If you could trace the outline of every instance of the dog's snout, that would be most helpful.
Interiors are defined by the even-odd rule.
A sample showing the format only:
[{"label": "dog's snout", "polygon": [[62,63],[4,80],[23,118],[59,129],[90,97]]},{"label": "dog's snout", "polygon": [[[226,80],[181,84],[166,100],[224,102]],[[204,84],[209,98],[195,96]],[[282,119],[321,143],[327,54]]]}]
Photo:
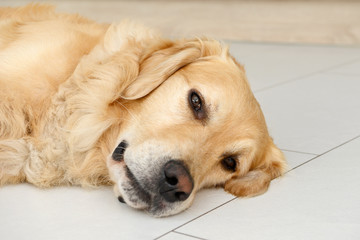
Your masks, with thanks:
[{"label": "dog's snout", "polygon": [[160,186],[159,187],[161,196],[168,202],[184,201],[189,197],[193,189],[193,180],[185,165],[180,161],[175,160],[171,160],[165,164],[163,170],[164,176],[160,182]]}]

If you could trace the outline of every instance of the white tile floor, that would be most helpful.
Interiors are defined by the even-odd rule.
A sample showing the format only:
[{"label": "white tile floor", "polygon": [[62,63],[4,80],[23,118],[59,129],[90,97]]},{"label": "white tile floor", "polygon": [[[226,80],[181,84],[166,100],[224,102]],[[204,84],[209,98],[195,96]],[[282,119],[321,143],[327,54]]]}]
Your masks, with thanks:
[{"label": "white tile floor", "polygon": [[181,214],[168,218],[156,219],[117,202],[110,188],[89,191],[75,187],[41,190],[25,184],[0,188],[0,239],[74,239],[78,240],[105,239],[225,239],[360,239],[360,233],[360,48],[245,43],[231,42],[231,50],[234,56],[245,65],[256,96],[261,104],[271,132],[277,143],[287,156],[291,170],[282,178],[273,181],[268,192],[258,197],[246,199],[237,199],[219,189],[201,191],[192,207]]}]

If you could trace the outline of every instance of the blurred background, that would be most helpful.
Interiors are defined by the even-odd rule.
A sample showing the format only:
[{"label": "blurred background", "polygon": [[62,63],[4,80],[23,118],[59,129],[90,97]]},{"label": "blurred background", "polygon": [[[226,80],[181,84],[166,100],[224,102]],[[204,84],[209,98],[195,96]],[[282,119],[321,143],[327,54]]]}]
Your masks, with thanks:
[{"label": "blurred background", "polygon": [[[47,1],[41,0],[35,2],[50,3],[56,5],[59,11],[77,13],[101,22],[116,22],[126,18],[136,20],[161,31],[164,36],[172,38],[182,37],[205,36],[231,41],[285,43],[294,43],[360,46],[360,1],[350,0],[317,0],[313,1],[307,0],[239,0],[77,0],[73,1],[67,0],[57,0]],[[34,1],[20,0],[0,0],[0,6],[20,6]]]}]

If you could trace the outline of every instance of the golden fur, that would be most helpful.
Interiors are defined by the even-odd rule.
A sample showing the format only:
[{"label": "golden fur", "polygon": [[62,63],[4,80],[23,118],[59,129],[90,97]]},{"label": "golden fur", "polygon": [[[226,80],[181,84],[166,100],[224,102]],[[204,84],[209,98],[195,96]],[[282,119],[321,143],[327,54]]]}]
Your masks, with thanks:
[{"label": "golden fur", "polygon": [[[180,212],[191,204],[196,191],[204,187],[224,186],[225,190],[237,196],[252,196],[266,191],[271,180],[284,173],[285,163],[283,155],[269,136],[261,110],[250,90],[243,68],[229,55],[227,47],[214,40],[200,39],[171,41],[161,38],[159,34],[142,26],[126,21],[119,24],[99,24],[76,15],[56,13],[51,6],[29,5],[21,8],[0,8],[0,185],[27,182],[42,187],[65,185],[97,186],[115,184],[115,191],[119,196],[118,185],[125,180],[117,176],[121,164],[111,159],[111,154],[122,138],[130,141],[130,145],[125,156],[125,161],[136,177],[147,171],[149,163],[145,161],[151,155],[156,163],[157,156],[171,155],[185,162],[194,180],[194,191],[185,203],[154,212],[154,216],[163,216]],[[190,88],[200,89],[206,99],[209,115],[207,120],[195,120],[186,101],[186,95]],[[224,154],[235,156],[239,166],[235,172],[225,171],[219,162]]]}]

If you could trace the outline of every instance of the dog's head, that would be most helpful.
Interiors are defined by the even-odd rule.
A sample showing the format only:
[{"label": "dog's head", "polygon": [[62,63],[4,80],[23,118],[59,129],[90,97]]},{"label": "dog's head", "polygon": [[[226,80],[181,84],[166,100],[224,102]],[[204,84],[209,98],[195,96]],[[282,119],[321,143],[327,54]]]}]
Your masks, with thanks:
[{"label": "dog's head", "polygon": [[111,178],[115,183],[115,192],[119,199],[132,207],[145,210],[155,216],[165,216],[177,213],[190,206],[197,191],[202,188],[219,186],[237,196],[249,196],[263,193],[268,188],[270,181],[283,173],[285,164],[283,154],[274,144],[269,134],[259,105],[251,91],[243,68],[228,54],[228,49],[218,42],[210,40],[184,40],[169,44],[148,54],[139,61],[138,75],[121,90],[121,97],[111,105],[121,119],[121,123],[107,159],[107,164]]}]

